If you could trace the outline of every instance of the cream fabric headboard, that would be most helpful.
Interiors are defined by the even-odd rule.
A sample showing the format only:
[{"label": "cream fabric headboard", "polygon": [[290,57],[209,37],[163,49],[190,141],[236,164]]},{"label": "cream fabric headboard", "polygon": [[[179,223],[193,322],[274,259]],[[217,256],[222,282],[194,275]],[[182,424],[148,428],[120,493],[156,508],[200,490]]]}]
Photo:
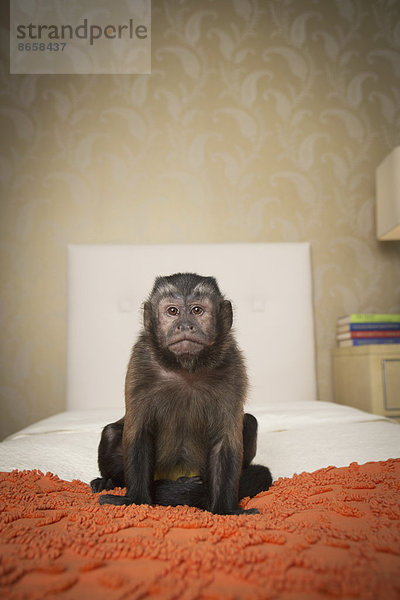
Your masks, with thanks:
[{"label": "cream fabric headboard", "polygon": [[188,271],[216,277],[222,291],[232,302],[234,309],[234,325],[237,339],[247,362],[251,386],[247,408],[265,403],[295,400],[316,400],[316,394],[312,294],[309,243],[273,243],[267,244],[141,245],[70,245],[68,253],[68,326],[67,409],[121,407],[121,416],[124,409],[123,391],[125,374],[131,348],[141,327],[143,302],[149,294],[156,276]]}]

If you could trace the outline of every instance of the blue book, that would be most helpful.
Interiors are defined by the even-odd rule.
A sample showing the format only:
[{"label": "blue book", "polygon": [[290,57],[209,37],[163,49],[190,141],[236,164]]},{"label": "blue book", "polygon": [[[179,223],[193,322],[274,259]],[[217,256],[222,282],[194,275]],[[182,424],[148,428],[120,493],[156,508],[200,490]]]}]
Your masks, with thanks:
[{"label": "blue book", "polygon": [[353,331],[368,331],[375,330],[373,331],[386,330],[396,330],[400,331],[400,322],[370,322],[366,323],[351,323],[344,325],[339,326],[338,329],[340,332]]},{"label": "blue book", "polygon": [[338,342],[338,346],[341,347],[360,346],[365,345],[388,344],[400,344],[400,337],[396,338],[381,338],[359,338],[341,341]]}]

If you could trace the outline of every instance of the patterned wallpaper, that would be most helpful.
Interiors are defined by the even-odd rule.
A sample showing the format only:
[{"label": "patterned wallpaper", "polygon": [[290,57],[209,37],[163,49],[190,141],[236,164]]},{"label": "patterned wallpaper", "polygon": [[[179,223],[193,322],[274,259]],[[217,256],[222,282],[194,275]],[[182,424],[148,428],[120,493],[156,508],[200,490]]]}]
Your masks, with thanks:
[{"label": "patterned wallpaper", "polygon": [[64,408],[66,324],[66,247],[68,243],[239,242],[310,241],[312,246],[319,400],[332,400],[331,361],[336,316],[351,311],[400,311],[400,245],[396,242],[378,243],[375,238],[374,170],[384,156],[400,143],[400,2],[394,0],[153,0],[152,25],[152,75],[128,76],[9,76],[6,2],[2,2],[0,125],[1,129],[0,168],[2,187],[0,226],[1,291],[0,320],[2,346],[0,436]]}]

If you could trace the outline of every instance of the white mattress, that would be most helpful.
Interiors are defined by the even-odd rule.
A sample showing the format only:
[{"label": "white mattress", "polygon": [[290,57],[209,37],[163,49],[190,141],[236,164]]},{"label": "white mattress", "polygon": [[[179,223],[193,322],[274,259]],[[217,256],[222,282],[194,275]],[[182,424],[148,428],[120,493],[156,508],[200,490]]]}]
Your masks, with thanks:
[{"label": "white mattress", "polygon": [[[289,477],[296,473],[309,472],[328,466],[346,466],[355,461],[361,464],[370,461],[377,461],[400,457],[400,426],[387,419],[348,407],[331,403],[309,401],[296,401],[276,405],[252,406],[252,411],[257,417],[259,423],[258,450],[255,461],[269,466],[274,478]],[[121,409],[104,409],[71,410],[40,421],[10,436],[0,444],[0,471],[35,469],[56,474],[63,479],[70,480],[77,479],[87,482],[98,475],[97,458],[97,448],[103,426],[122,417]]]},{"label": "white mattress", "polygon": [[255,461],[269,466],[275,479],[332,465],[345,466],[354,461],[362,463],[400,457],[400,427],[386,419],[344,406],[316,401],[310,246],[302,244],[244,244],[137,246],[95,245],[69,247],[67,399],[68,411],[36,423],[13,435],[0,444],[0,471],[31,469],[51,472],[66,480],[78,479],[87,482],[98,475],[97,450],[102,427],[124,415],[123,386],[130,349],[141,326],[141,304],[151,289],[155,275],[187,270],[217,277],[222,290],[234,303],[234,323],[238,342],[245,355],[251,383],[248,410],[257,416],[259,423],[258,452]]}]

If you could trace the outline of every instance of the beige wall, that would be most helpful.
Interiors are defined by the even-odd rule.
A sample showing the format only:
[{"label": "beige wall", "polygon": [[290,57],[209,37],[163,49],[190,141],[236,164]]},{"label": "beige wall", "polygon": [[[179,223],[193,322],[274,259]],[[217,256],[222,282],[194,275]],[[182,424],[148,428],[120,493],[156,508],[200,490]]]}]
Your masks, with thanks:
[{"label": "beige wall", "polygon": [[380,161],[400,140],[400,3],[387,0],[200,0],[154,0],[152,23],[152,76],[8,76],[6,2],[0,3],[3,14],[0,113],[1,141],[0,165],[2,192],[0,223],[1,298],[0,317],[2,347],[0,436],[64,408],[66,321],[66,247],[68,243],[99,243],[311,241],[312,245],[319,399],[332,400],[331,361],[336,316],[351,311],[400,311],[400,244],[375,240],[374,171]]}]

